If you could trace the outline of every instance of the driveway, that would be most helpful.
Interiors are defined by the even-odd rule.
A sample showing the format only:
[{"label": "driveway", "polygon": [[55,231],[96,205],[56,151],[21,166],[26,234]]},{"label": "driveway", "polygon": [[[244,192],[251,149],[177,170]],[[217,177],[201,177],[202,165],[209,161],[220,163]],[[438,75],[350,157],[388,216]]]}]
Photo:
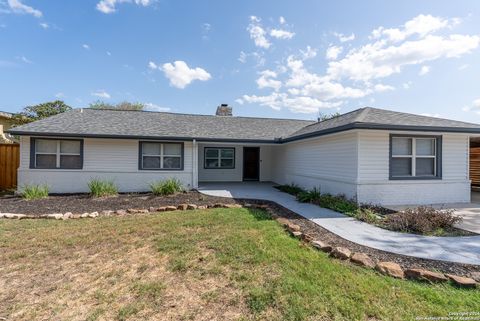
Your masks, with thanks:
[{"label": "driveway", "polygon": [[249,199],[260,199],[272,201],[308,219],[347,240],[369,247],[393,253],[422,258],[461,263],[480,265],[480,236],[456,237],[435,237],[401,233],[385,230],[344,215],[340,213],[311,204],[297,202],[294,196],[279,191],[270,183],[201,183],[198,189],[201,193],[213,196]]},{"label": "driveway", "polygon": [[[469,203],[438,204],[431,205],[432,207],[440,209],[450,209],[454,210],[455,214],[463,217],[463,221],[456,225],[459,228],[476,233],[480,234],[480,192],[471,192],[471,202]],[[414,206],[402,205],[404,206],[390,206],[389,208],[396,210],[402,210],[409,207],[416,207]]]}]

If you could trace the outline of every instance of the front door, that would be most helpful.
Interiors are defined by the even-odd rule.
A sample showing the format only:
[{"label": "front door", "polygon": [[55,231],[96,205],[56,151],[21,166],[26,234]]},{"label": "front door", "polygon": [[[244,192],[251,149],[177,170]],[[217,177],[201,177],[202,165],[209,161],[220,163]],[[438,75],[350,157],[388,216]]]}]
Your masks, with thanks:
[{"label": "front door", "polygon": [[259,167],[260,159],[259,155],[260,147],[244,147],[243,152],[243,180],[254,181],[259,181]]}]

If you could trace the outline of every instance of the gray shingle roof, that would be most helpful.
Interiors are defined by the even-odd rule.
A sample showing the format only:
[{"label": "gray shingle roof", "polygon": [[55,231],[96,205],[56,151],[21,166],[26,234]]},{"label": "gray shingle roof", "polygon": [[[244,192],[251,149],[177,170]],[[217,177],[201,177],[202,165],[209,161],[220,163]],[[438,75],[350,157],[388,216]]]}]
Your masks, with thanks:
[{"label": "gray shingle roof", "polygon": [[454,132],[480,133],[480,125],[476,124],[366,107],[324,121],[318,122],[301,120],[243,117],[219,116],[133,111],[82,109],[77,109],[45,119],[11,129],[11,134],[28,135],[72,136],[89,137],[114,137],[172,139],[186,139],[232,141],[289,141],[357,128],[370,129],[387,129]]},{"label": "gray shingle roof", "polygon": [[365,107],[330,119],[309,125],[291,134],[287,139],[292,140],[303,137],[314,136],[332,131],[336,131],[359,128],[370,129],[389,129],[410,130],[433,131],[460,132],[480,132],[480,125],[476,124],[439,118],[399,112],[369,107]]},{"label": "gray shingle roof", "polygon": [[76,109],[12,129],[11,134],[47,134],[51,135],[58,134],[73,136],[107,137],[112,136],[155,138],[185,138],[231,140],[261,140],[272,141],[281,137],[285,137],[298,130],[315,122],[312,121],[280,119],[221,116],[182,114],[157,112],[108,110],[87,109]]}]

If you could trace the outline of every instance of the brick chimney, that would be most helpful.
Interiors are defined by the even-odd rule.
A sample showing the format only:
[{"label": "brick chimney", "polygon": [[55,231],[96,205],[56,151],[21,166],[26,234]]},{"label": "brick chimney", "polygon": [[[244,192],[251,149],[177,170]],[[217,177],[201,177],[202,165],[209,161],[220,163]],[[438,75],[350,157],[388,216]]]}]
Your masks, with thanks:
[{"label": "brick chimney", "polygon": [[232,107],[228,106],[228,104],[221,104],[221,105],[217,107],[216,114],[216,116],[232,116]]}]

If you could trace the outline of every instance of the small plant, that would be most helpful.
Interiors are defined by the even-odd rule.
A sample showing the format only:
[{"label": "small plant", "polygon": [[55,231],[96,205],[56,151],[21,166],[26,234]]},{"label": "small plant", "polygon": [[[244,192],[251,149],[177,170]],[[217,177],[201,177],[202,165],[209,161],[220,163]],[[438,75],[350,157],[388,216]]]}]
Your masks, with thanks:
[{"label": "small plant", "polygon": [[114,183],[113,181],[108,181],[97,179],[93,179],[88,183],[89,191],[90,189],[90,194],[94,197],[99,197],[114,196],[118,194],[118,189]]},{"label": "small plant", "polygon": [[295,196],[302,192],[304,192],[304,190],[297,185],[293,183],[289,185],[282,185],[276,186],[277,189],[281,191]]},{"label": "small plant", "polygon": [[23,199],[30,200],[47,198],[49,193],[49,189],[47,185],[25,185],[21,194]]},{"label": "small plant", "polygon": [[313,190],[307,191],[303,191],[297,194],[297,200],[301,202],[310,203],[317,201],[321,198],[320,190],[315,187]]},{"label": "small plant", "polygon": [[320,206],[326,208],[342,213],[352,216],[354,216],[354,214],[357,210],[359,208],[357,204],[352,200],[347,199],[344,195],[336,196],[329,194],[322,194],[320,198],[315,203]]},{"label": "small plant", "polygon": [[172,195],[176,193],[181,192],[183,191],[183,187],[181,182],[178,179],[174,178],[169,178],[169,179],[162,181],[155,182],[151,184],[150,185],[151,190],[154,195],[161,195],[163,196],[168,195]]},{"label": "small plant", "polygon": [[461,217],[454,215],[454,210],[438,210],[431,207],[422,206],[412,209],[406,209],[405,211],[389,215],[387,217],[384,223],[386,228],[396,231],[423,234],[435,234],[437,235],[443,231],[453,229],[455,224],[461,221]]}]

